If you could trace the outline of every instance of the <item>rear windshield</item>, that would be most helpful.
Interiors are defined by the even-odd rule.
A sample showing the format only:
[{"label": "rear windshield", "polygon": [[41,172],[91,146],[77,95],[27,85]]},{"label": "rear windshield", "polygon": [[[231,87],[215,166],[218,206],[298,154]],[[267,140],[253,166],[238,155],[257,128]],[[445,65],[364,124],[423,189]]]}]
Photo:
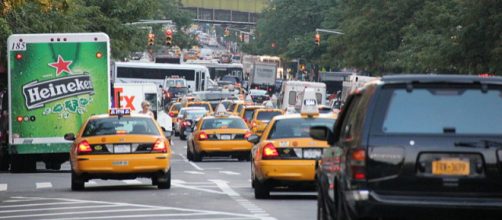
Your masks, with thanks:
[{"label": "rear windshield", "polygon": [[244,113],[244,118],[249,121],[252,120],[253,113],[255,109],[246,109]]},{"label": "rear windshield", "polygon": [[174,94],[178,94],[183,95],[188,93],[188,88],[186,87],[170,87],[168,90],[168,92]]},{"label": "rear windshield", "polygon": [[185,114],[185,119],[194,120],[201,118],[201,117],[206,115],[207,113],[207,111],[202,111],[199,110],[195,111],[187,111],[186,116]]},{"label": "rear windshield", "polygon": [[201,130],[216,129],[224,128],[241,129],[247,129],[247,127],[243,120],[239,118],[216,118],[212,119],[208,119],[204,120],[202,125]]},{"label": "rear windshield", "polygon": [[256,113],[258,114],[257,116],[257,120],[266,121],[270,121],[274,116],[281,115],[281,112],[275,111],[263,111]]},{"label": "rear windshield", "polygon": [[210,104],[190,104],[187,106],[192,107],[203,107],[208,111],[210,111]]},{"label": "rear windshield", "polygon": [[324,126],[330,128],[334,127],[335,119],[327,118],[295,118],[291,119],[287,119],[277,120],[272,127],[269,134],[268,139],[296,138],[306,138],[310,137],[310,127],[315,126]]},{"label": "rear windshield", "polygon": [[118,133],[123,134],[140,134],[155,135],[159,135],[159,132],[151,118],[145,118],[123,117],[121,118],[114,117],[108,118],[93,119],[88,122],[85,128],[83,133],[83,137],[97,136],[104,135],[114,135]]},{"label": "rear windshield", "polygon": [[408,92],[405,88],[384,89],[385,95],[390,100],[382,122],[380,127],[382,132],[387,133],[416,134],[441,134],[445,133],[466,134],[473,134],[502,135],[502,88],[491,89],[484,92],[479,88],[455,88],[452,85],[448,88],[415,88]]},{"label": "rear windshield", "polygon": [[179,111],[181,107],[181,104],[179,103],[175,103],[177,104],[173,104],[171,112],[172,111]]},{"label": "rear windshield", "polygon": [[318,110],[320,114],[331,113],[334,111],[330,108],[319,108]]}]

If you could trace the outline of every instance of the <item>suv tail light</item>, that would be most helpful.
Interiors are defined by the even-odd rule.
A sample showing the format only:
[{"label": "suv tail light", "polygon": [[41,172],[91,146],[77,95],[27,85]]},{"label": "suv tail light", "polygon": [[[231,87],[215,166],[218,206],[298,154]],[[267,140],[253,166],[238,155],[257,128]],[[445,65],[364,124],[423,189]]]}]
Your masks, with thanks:
[{"label": "suv tail light", "polygon": [[366,151],[363,149],[355,149],[351,154],[351,162],[352,178],[355,180],[365,180],[366,178],[365,166],[366,164]]},{"label": "suv tail light", "polygon": [[252,132],[251,131],[247,131],[244,135],[244,139],[248,139],[252,134]]},{"label": "suv tail light", "polygon": [[268,143],[263,147],[262,156],[263,159],[270,159],[275,158],[279,156],[278,152],[276,148],[272,143]]},{"label": "suv tail light", "polygon": [[92,149],[89,143],[85,140],[84,140],[79,143],[78,142],[77,148],[77,152],[78,154],[87,153],[91,153],[92,151]]},{"label": "suv tail light", "polygon": [[207,133],[203,132],[204,131],[201,131],[198,136],[199,140],[207,140],[208,138],[208,137]]},{"label": "suv tail light", "polygon": [[153,147],[152,152],[165,153],[167,152],[167,145],[165,141],[161,139],[156,139],[158,140],[154,143]]}]

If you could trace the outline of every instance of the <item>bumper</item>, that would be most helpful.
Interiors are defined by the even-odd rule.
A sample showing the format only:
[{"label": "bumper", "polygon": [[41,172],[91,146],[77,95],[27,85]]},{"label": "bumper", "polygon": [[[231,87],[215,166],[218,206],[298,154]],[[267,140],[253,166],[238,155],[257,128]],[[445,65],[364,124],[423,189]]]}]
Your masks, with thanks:
[{"label": "bumper", "polygon": [[198,144],[198,148],[200,152],[210,153],[225,152],[241,152],[245,151],[250,152],[251,148],[252,148],[252,144],[245,140],[231,140],[227,141],[200,141]]},{"label": "bumper", "polygon": [[76,160],[72,161],[73,170],[78,174],[82,174],[83,173],[88,174],[111,173],[145,173],[166,172],[170,167],[170,154],[158,154],[126,154],[104,155],[82,155],[77,157]]},{"label": "bumper", "polygon": [[[498,198],[474,197],[432,196],[382,195],[372,191],[362,190],[355,190],[353,191],[345,191],[345,197],[353,213],[357,213],[358,216],[362,217],[377,216],[386,217],[391,215],[391,217],[402,216],[409,216],[411,212],[415,215],[423,214],[423,210],[438,211],[438,212],[455,210],[462,211],[474,211],[478,210],[489,211],[496,211],[502,214],[502,197]],[[401,212],[395,212],[395,210],[401,210]]]},{"label": "bumper", "polygon": [[271,180],[288,181],[315,181],[315,160],[262,160],[257,162],[256,168],[260,171],[256,173],[259,175],[258,178],[267,181]]}]

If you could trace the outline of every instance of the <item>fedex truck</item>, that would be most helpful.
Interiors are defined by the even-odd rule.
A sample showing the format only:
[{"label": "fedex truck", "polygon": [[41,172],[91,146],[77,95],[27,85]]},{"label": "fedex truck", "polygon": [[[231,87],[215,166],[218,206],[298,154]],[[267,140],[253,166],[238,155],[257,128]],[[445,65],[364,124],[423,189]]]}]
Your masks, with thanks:
[{"label": "fedex truck", "polygon": [[63,135],[70,132],[77,133],[88,117],[95,114],[107,113],[110,101],[109,58],[110,53],[109,44],[109,37],[103,33],[66,33],[62,34],[53,33],[49,34],[16,34],[9,37],[7,42],[8,70],[8,84],[9,122],[7,151],[10,158],[10,171],[15,172],[27,172],[36,170],[36,161],[44,161],[47,169],[59,169],[62,163],[68,160],[70,146],[71,142],[64,140]]}]

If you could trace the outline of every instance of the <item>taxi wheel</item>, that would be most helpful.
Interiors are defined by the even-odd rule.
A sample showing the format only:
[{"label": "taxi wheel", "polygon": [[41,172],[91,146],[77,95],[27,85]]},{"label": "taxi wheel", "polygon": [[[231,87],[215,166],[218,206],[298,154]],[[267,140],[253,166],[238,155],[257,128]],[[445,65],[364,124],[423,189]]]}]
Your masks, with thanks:
[{"label": "taxi wheel", "polygon": [[193,154],[193,161],[197,162],[201,162],[202,161],[202,157],[203,157],[201,154],[201,153],[194,151]]},{"label": "taxi wheel", "polygon": [[71,174],[71,188],[73,191],[82,190],[85,188],[85,184],[84,180],[80,178],[77,174],[72,171]]},{"label": "taxi wheel", "polygon": [[187,148],[187,154],[186,152],[187,156],[187,159],[190,161],[194,160],[193,159],[193,154],[190,150],[188,145]]},{"label": "taxi wheel", "polygon": [[182,140],[186,140],[186,136],[180,133],[179,136],[181,141]]},{"label": "taxi wheel", "polygon": [[255,185],[254,190],[255,198],[258,199],[268,199],[270,196],[270,191],[269,187],[265,184],[258,181],[255,181]]},{"label": "taxi wheel", "polygon": [[170,189],[171,185],[171,170],[170,168],[167,172],[162,174],[157,177],[157,181],[158,185],[157,185],[159,189]]}]

